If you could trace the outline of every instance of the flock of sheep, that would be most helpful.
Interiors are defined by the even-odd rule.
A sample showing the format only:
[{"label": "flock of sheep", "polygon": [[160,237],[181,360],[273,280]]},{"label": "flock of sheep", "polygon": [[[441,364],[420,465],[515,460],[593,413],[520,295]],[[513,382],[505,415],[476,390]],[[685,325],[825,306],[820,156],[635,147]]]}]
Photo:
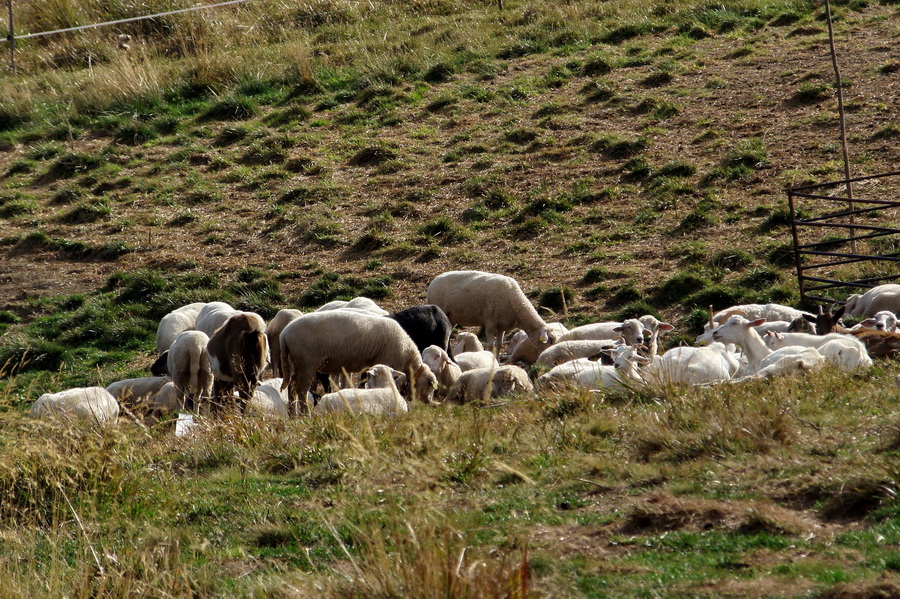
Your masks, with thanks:
[{"label": "flock of sheep", "polygon": [[[900,351],[896,312],[900,309],[900,285],[882,285],[850,298],[837,311],[814,314],[776,304],[739,305],[712,315],[696,346],[659,351],[658,335],[674,328],[650,315],[621,322],[601,322],[568,329],[560,323],[545,323],[513,277],[478,271],[450,271],[437,276],[427,288],[427,304],[390,314],[367,298],[331,302],[310,313],[282,309],[268,324],[256,313],[238,311],[224,302],[195,303],[174,310],[159,322],[156,341],[159,358],[150,370],[155,376],[113,382],[107,387],[78,388],[42,395],[32,407],[32,415],[61,414],[99,422],[116,421],[121,410],[151,409],[155,415],[184,411],[258,410],[284,417],[342,411],[376,414],[394,414],[407,411],[414,400],[428,404],[472,402],[514,393],[531,395],[564,385],[588,390],[650,384],[709,385],[831,365],[848,370],[869,367],[873,357],[887,357]],[[485,345],[473,333],[460,331],[451,345],[452,327],[484,327]],[[842,315],[868,317],[850,330],[838,322]],[[543,373],[533,382],[524,368],[534,365]],[[502,352],[505,335],[514,331],[506,350]],[[261,380],[270,365],[274,378]],[[364,387],[353,383],[365,372]]]}]

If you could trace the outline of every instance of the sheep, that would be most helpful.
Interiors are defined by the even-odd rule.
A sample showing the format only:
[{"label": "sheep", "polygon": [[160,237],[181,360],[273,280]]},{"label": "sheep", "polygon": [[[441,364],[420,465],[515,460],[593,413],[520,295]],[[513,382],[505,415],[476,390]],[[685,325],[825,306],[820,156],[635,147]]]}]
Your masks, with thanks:
[{"label": "sheep", "polygon": [[156,338],[156,343],[157,353],[161,354],[169,349],[175,338],[182,332],[186,330],[191,330],[195,328],[198,315],[206,303],[202,302],[195,302],[176,309],[168,313],[161,319],[157,329]]},{"label": "sheep", "polygon": [[222,400],[236,391],[237,403],[242,413],[245,411],[247,403],[252,397],[261,375],[269,363],[269,353],[268,342],[265,332],[266,326],[264,320],[257,314],[250,312],[237,312],[229,317],[208,340],[207,353],[211,369],[214,376],[214,389],[213,394],[219,407]]},{"label": "sheep", "polygon": [[486,350],[472,352],[465,352],[455,355],[454,360],[462,372],[478,369],[489,368],[498,368],[500,365],[494,353]]},{"label": "sheep", "polygon": [[445,351],[449,350],[449,341],[453,326],[441,308],[435,305],[426,304],[405,309],[388,316],[396,321],[410,337],[416,345],[420,352],[432,345],[436,345]]},{"label": "sheep", "polygon": [[603,351],[614,349],[617,344],[615,340],[605,339],[607,340],[584,340],[562,341],[551,346],[542,352],[535,362],[536,365],[551,368],[565,362],[581,358],[587,358],[598,357]]},{"label": "sheep", "polygon": [[655,316],[649,314],[637,318],[644,326],[645,330],[650,331],[650,337],[646,344],[648,348],[648,355],[653,356],[658,355],[658,337],[661,332],[665,332],[673,330],[674,326],[668,323],[659,321]]},{"label": "sheep", "polygon": [[446,393],[453,384],[458,379],[462,372],[461,367],[452,360],[446,351],[436,345],[430,345],[422,351],[422,357],[423,361],[431,370],[437,378],[441,392]]},{"label": "sheep", "polygon": [[[503,363],[508,365],[522,363],[529,365],[534,364],[538,357],[543,353],[526,337],[515,347]],[[548,327],[553,331],[557,339],[566,334],[568,330],[565,326],[560,323],[548,323]],[[552,343],[549,347],[545,347],[544,351],[552,347]]]},{"label": "sheep", "polygon": [[812,314],[787,306],[769,303],[771,304],[754,304],[736,305],[720,311],[712,315],[709,323],[704,324],[704,331],[696,339],[697,344],[711,341],[709,334],[713,329],[722,324],[733,315],[739,315],[751,320],[763,319],[765,321],[783,321],[792,322],[799,318],[805,318]]},{"label": "sheep", "polygon": [[[753,327],[761,337],[771,332],[790,332],[799,328],[805,328],[798,324],[801,322],[806,323],[807,321],[802,318],[790,322],[781,320],[767,321],[757,326]],[[710,328],[707,322],[705,331],[696,337],[695,342],[699,344],[708,344],[712,342],[712,330],[715,328]]]},{"label": "sheep", "polygon": [[741,363],[735,352],[721,343],[715,342],[707,346],[697,347],[678,347],[671,349],[660,356],[653,356],[652,361],[641,373],[644,380],[651,383],[666,385],[671,384],[704,385],[714,384],[730,380],[737,374]]},{"label": "sheep", "polygon": [[320,415],[327,413],[342,412],[347,412],[355,414],[393,415],[407,412],[409,408],[407,402],[401,395],[394,381],[394,377],[402,374],[386,365],[378,364],[367,371],[368,379],[366,389],[346,389],[323,395],[313,409],[313,414]]},{"label": "sheep", "polygon": [[861,294],[853,294],[846,301],[845,306],[847,316],[871,316],[882,310],[890,311],[896,313],[900,312],[900,284],[884,284],[872,288]]},{"label": "sheep", "polygon": [[840,324],[840,319],[847,306],[841,306],[833,313],[831,305],[826,313],[820,306],[818,314],[810,319],[814,321],[819,334],[824,335],[832,332],[848,334],[852,335],[864,344],[870,357],[874,358],[893,357],[900,353],[900,333],[894,333],[882,330],[862,328],[858,329],[847,329]]},{"label": "sheep", "polygon": [[864,344],[853,336],[837,333],[818,335],[803,333],[785,333],[771,332],[762,337],[768,347],[775,349],[791,345],[816,348],[827,362],[833,363],[845,369],[851,370],[862,367],[870,367],[873,363]]},{"label": "sheep", "polygon": [[291,388],[291,414],[295,416],[299,409],[298,397],[306,397],[317,371],[327,374],[355,373],[378,364],[385,364],[408,375],[414,397],[430,404],[438,380],[423,362],[415,344],[396,321],[372,314],[342,310],[331,310],[303,315],[286,326],[279,339],[284,380],[282,388]]},{"label": "sheep", "polygon": [[326,311],[338,309],[357,309],[383,316],[388,316],[390,313],[379,306],[374,301],[369,298],[363,297],[357,297],[348,301],[340,300],[335,300],[320,307],[315,311]]},{"label": "sheep", "polygon": [[614,365],[607,365],[585,358],[581,358],[558,365],[538,378],[538,387],[545,388],[551,388],[563,383],[587,390],[606,388],[618,388],[626,386],[630,383],[641,383],[642,379],[636,368],[637,363],[647,362],[647,358],[639,355],[634,347],[622,345],[613,350]]},{"label": "sheep", "polygon": [[824,357],[814,348],[795,346],[787,346],[774,351],[766,346],[760,335],[752,328],[764,322],[763,318],[751,321],[740,315],[731,315],[727,320],[712,331],[713,340],[725,343],[732,343],[741,347],[747,360],[750,374],[756,376],[770,376],[798,369],[803,370],[810,370],[820,367],[824,362]]},{"label": "sheep", "polygon": [[194,329],[205,333],[208,337],[212,337],[215,332],[229,317],[238,311],[225,302],[210,302],[203,307],[198,314]]},{"label": "sheep", "polygon": [[858,330],[858,328],[868,328],[890,332],[897,332],[897,328],[898,320],[896,315],[892,312],[888,310],[878,311],[873,317],[865,319],[852,328],[852,330]]},{"label": "sheep", "polygon": [[[470,352],[475,352],[484,351],[485,349],[481,342],[475,334],[470,332],[460,332],[457,336],[452,348],[452,355],[454,358],[461,353]],[[527,337],[523,330],[521,332]]]},{"label": "sheep", "polygon": [[133,409],[151,402],[152,398],[156,396],[163,386],[172,381],[169,377],[143,377],[139,378],[132,378],[114,382],[107,386],[106,390],[119,402],[121,406]]},{"label": "sheep", "polygon": [[427,291],[427,303],[439,306],[447,315],[451,323],[462,326],[484,326],[488,350],[498,355],[506,331],[519,327],[525,331],[533,344],[541,351],[554,342],[556,337],[525,296],[519,284],[512,277],[479,271],[449,271],[435,277],[429,285]]},{"label": "sheep", "polygon": [[507,365],[496,368],[489,368],[477,369],[463,372],[450,389],[443,403],[465,403],[513,393],[534,393],[534,387],[527,374],[522,368],[512,365]]},{"label": "sheep", "polygon": [[202,399],[207,399],[211,396],[213,385],[213,375],[210,366],[207,352],[208,336],[200,330],[183,331],[174,341],[168,353],[168,370],[171,374],[173,382],[181,395],[185,408],[191,411]]},{"label": "sheep", "polygon": [[148,406],[153,413],[157,417],[175,412],[183,407],[183,396],[173,382],[171,380],[161,387],[159,391],[149,399]]},{"label": "sheep", "polygon": [[277,416],[286,419],[288,416],[288,397],[286,392],[281,389],[283,379],[279,377],[270,379],[260,382],[254,391],[252,397],[248,403],[247,408],[248,411],[257,411],[264,414]]},{"label": "sheep", "polygon": [[109,422],[115,422],[119,414],[119,405],[115,398],[103,387],[78,387],[54,393],[46,393],[40,396],[31,407],[30,413],[32,417],[42,417],[57,416],[101,424]]},{"label": "sheep", "polygon": [[558,342],[578,340],[600,340],[615,339],[621,336],[627,345],[634,346],[642,344],[645,336],[652,334],[639,319],[628,319],[623,322],[604,322],[588,324],[573,328],[567,333],[559,338]]},{"label": "sheep", "polygon": [[299,310],[287,308],[279,311],[266,326],[266,334],[270,351],[271,365],[272,370],[275,377],[282,377],[280,358],[280,352],[279,337],[284,328],[291,322],[304,314]]},{"label": "sheep", "polygon": [[523,330],[518,330],[510,339],[508,343],[506,355],[509,357],[513,355],[521,343],[527,338],[527,334]]}]

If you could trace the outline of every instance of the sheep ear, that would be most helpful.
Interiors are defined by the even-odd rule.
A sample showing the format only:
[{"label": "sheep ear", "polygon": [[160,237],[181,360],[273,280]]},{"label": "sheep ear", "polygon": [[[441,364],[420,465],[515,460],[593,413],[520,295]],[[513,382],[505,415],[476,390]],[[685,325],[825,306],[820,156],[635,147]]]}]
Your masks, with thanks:
[{"label": "sheep ear", "polygon": [[669,331],[674,329],[675,327],[672,325],[668,323],[660,323],[659,327],[657,328],[661,331]]},{"label": "sheep ear", "polygon": [[860,325],[864,327],[871,327],[876,324],[876,320],[873,318],[869,318],[857,323]]},{"label": "sheep ear", "polygon": [[816,316],[814,315],[804,313],[802,316],[805,320],[811,323],[815,324],[817,320]]},{"label": "sheep ear", "polygon": [[623,330],[623,326],[618,326],[613,329],[614,332],[622,332]]},{"label": "sheep ear", "polygon": [[832,313],[833,318],[836,320],[842,317],[845,311],[846,307],[847,306],[841,305],[840,308],[836,311]]},{"label": "sheep ear", "polygon": [[759,326],[765,323],[766,319],[764,318],[760,318],[748,323],[749,327],[754,327]]}]

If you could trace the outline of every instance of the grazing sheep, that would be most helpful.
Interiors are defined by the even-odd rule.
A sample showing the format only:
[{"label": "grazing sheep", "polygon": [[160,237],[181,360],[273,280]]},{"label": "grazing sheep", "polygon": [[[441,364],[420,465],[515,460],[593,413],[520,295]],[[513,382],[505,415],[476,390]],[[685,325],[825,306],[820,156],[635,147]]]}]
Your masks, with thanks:
[{"label": "grazing sheep", "polygon": [[712,335],[714,340],[724,343],[732,343],[741,347],[747,360],[747,366],[751,375],[760,376],[771,376],[797,370],[810,370],[820,367],[824,362],[824,357],[814,348],[795,346],[787,346],[774,351],[767,347],[759,334],[753,327],[763,323],[763,317],[752,322],[739,315],[734,315],[713,330]]},{"label": "grazing sheep", "polygon": [[847,316],[871,316],[882,310],[890,311],[896,314],[900,311],[900,284],[883,284],[870,289],[862,294],[853,294],[846,301],[845,306]]},{"label": "grazing sheep", "polygon": [[146,403],[160,391],[162,387],[172,380],[168,377],[142,377],[122,380],[112,383],[106,387],[107,391],[119,402],[121,406],[132,409]]},{"label": "grazing sheep", "polygon": [[157,353],[161,354],[169,349],[174,340],[182,331],[194,329],[199,313],[206,304],[203,302],[197,302],[183,306],[172,311],[165,315],[161,320],[158,326],[156,336],[156,341]]},{"label": "grazing sheep", "polygon": [[296,416],[299,409],[298,397],[305,397],[312,385],[316,372],[328,374],[357,373],[378,364],[383,364],[408,374],[414,397],[430,404],[438,380],[424,363],[414,343],[396,321],[372,314],[346,310],[331,310],[306,314],[287,325],[280,336],[282,371],[284,375],[283,388],[290,388],[291,414]]},{"label": "grazing sheep", "polygon": [[439,306],[447,315],[451,323],[462,326],[484,326],[488,349],[496,354],[500,351],[505,332],[517,328],[524,330],[533,344],[540,352],[555,341],[555,335],[525,296],[520,286],[513,278],[503,275],[478,271],[449,271],[437,276],[429,285],[427,292],[428,303]]},{"label": "grazing sheep", "polygon": [[339,412],[346,412],[355,414],[394,415],[407,412],[409,408],[408,403],[401,395],[394,381],[394,377],[402,374],[385,365],[379,364],[367,371],[368,378],[367,388],[363,389],[350,388],[323,395],[313,409],[313,414],[320,414]]},{"label": "grazing sheep", "polygon": [[583,340],[561,341],[543,351],[535,362],[536,365],[551,368],[565,362],[581,358],[599,358],[601,353],[607,352],[615,348],[617,344],[617,340],[606,339],[604,340]]},{"label": "grazing sheep", "polygon": [[215,380],[213,395],[218,403],[236,391],[237,402],[242,412],[246,409],[247,402],[252,398],[254,390],[259,383],[261,374],[269,363],[269,351],[265,321],[257,314],[250,312],[237,312],[229,317],[208,340],[207,351],[210,366]]},{"label": "grazing sheep", "polygon": [[465,352],[455,355],[454,360],[462,372],[478,369],[489,368],[498,368],[500,365],[494,353],[486,350],[474,352]]},{"label": "grazing sheep", "polygon": [[512,365],[508,365],[497,368],[485,368],[463,372],[450,389],[444,403],[457,403],[461,404],[481,400],[485,400],[503,395],[522,392],[531,394],[535,391],[527,373],[522,368]]},{"label": "grazing sheep", "polygon": [[707,346],[699,347],[678,347],[671,349],[660,356],[653,356],[651,363],[645,367],[641,374],[646,382],[664,385],[673,384],[702,385],[714,384],[730,380],[737,374],[740,366],[740,360],[736,353],[721,343],[715,342]]},{"label": "grazing sheep", "polygon": [[205,305],[198,314],[194,329],[205,333],[208,337],[212,337],[215,332],[229,317],[238,311],[228,304],[223,302],[210,302]]},{"label": "grazing sheep", "polygon": [[266,334],[270,352],[271,362],[271,366],[273,373],[276,377],[282,377],[280,358],[280,351],[279,338],[282,331],[289,323],[298,318],[304,314],[299,310],[289,308],[280,310],[266,326]]},{"label": "grazing sheep", "polygon": [[[486,350],[475,334],[470,332],[460,332],[457,336],[452,348],[452,354],[454,358],[461,353],[472,352],[478,352]],[[519,331],[524,334],[527,339],[527,336],[523,331]]]},{"label": "grazing sheep", "polygon": [[210,366],[207,352],[208,336],[200,330],[183,331],[174,341],[168,353],[168,370],[171,374],[174,385],[181,394],[183,403],[186,409],[193,410],[198,403],[211,396],[213,385],[213,376]]},{"label": "grazing sheep", "polygon": [[[514,349],[503,363],[508,365],[522,363],[530,366],[535,363],[538,358],[543,352],[536,347],[526,336]],[[552,330],[556,339],[558,339],[568,333],[568,329],[560,323],[548,323],[548,327]],[[551,349],[552,345],[545,346],[544,351]]]},{"label": "grazing sheep", "polygon": [[628,319],[623,322],[603,322],[584,325],[574,328],[558,339],[558,342],[580,340],[611,340],[620,337],[624,338],[626,345],[635,346],[643,344],[645,336],[652,334],[639,319]]},{"label": "grazing sheep", "polygon": [[102,424],[108,422],[115,422],[119,413],[119,405],[113,396],[103,387],[78,387],[54,393],[48,393],[41,395],[31,408],[30,413],[32,417],[47,417],[58,416]]},{"label": "grazing sheep", "polygon": [[442,393],[446,393],[453,384],[458,379],[462,372],[461,367],[452,360],[446,351],[435,345],[430,345],[422,351],[422,357],[423,361],[431,370],[437,378],[439,384],[439,388]]},{"label": "grazing sheep", "polygon": [[426,304],[405,309],[388,316],[399,323],[416,345],[420,352],[434,344],[445,351],[449,350],[449,341],[453,326],[446,315],[440,307],[430,304]]},{"label": "grazing sheep", "polygon": [[320,307],[315,311],[326,311],[338,309],[356,309],[383,316],[388,316],[390,313],[383,309],[372,300],[366,297],[357,297],[348,301],[340,300],[335,300]]}]

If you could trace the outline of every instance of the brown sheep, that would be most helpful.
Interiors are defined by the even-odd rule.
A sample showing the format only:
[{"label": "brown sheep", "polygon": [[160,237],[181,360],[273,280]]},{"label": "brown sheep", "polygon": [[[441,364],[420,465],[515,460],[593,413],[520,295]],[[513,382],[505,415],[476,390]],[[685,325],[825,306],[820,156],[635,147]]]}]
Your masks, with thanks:
[{"label": "brown sheep", "polygon": [[215,379],[214,384],[213,395],[219,406],[236,391],[238,405],[243,413],[259,382],[261,374],[269,363],[268,341],[265,332],[265,322],[258,314],[247,312],[239,312],[229,317],[215,332],[210,338],[207,348],[210,365]]}]

